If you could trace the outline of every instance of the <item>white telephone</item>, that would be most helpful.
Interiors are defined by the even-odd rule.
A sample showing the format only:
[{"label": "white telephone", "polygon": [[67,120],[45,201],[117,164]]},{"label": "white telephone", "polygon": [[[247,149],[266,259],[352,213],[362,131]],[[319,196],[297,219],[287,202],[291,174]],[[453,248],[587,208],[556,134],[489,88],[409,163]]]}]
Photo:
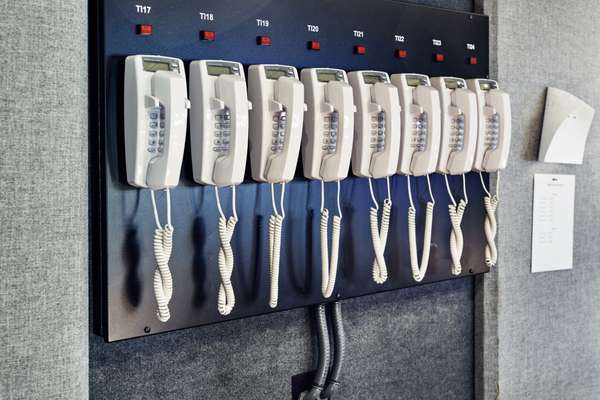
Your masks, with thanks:
[{"label": "white telephone", "polygon": [[[184,66],[182,60],[162,56],[134,55],[126,58],[125,65],[124,103],[125,151],[128,183],[135,187],[151,189],[151,196],[156,224],[154,252],[157,264],[154,276],[155,297],[158,305],[157,316],[161,322],[167,322],[170,318],[169,304],[173,290],[172,278],[168,263],[172,249],[173,226],[171,224],[170,189],[178,185],[185,144],[188,110],[191,104],[187,98],[187,87]],[[162,226],[159,219],[154,190],[165,190],[167,199],[167,224]]]},{"label": "white telephone", "polygon": [[[390,79],[387,73],[376,71],[356,71],[348,73],[348,78],[353,89],[355,103],[357,107],[354,142],[352,156],[352,167],[354,175],[368,178],[370,191],[374,205],[370,210],[370,217],[371,233],[375,257],[373,264],[373,278],[376,283],[383,284],[387,279],[387,268],[384,256],[390,220],[392,206],[389,177],[396,173],[400,149],[401,127],[401,110],[397,88],[390,83]],[[383,178],[387,178],[388,196],[384,201],[380,228],[378,220],[379,205],[376,200],[372,184],[372,178]]]},{"label": "white telephone", "polygon": [[[347,75],[343,70],[327,68],[312,68],[302,70],[301,79],[305,87],[305,96],[307,107],[302,144],[302,156],[305,178],[321,180],[321,237],[322,293],[325,298],[331,297],[335,285],[342,215],[340,204],[340,181],[347,176],[351,160],[354,125],[354,113],[356,109],[353,102],[352,88],[348,83]],[[329,212],[324,203],[324,182],[337,181],[337,199],[338,215],[333,217],[332,248],[330,261],[328,247],[328,226]]]},{"label": "white telephone", "polygon": [[[511,134],[511,108],[509,95],[500,89],[496,81],[488,79],[472,79],[467,81],[468,87],[476,93],[477,99],[479,120],[478,127],[478,138],[473,169],[479,172],[483,188],[487,195],[484,199],[484,203],[487,215],[484,228],[487,242],[485,252],[486,264],[491,268],[497,264],[497,249],[495,243],[495,238],[497,231],[497,223],[495,215],[499,200],[498,196],[500,179],[499,170],[506,167],[510,150]],[[496,194],[492,195],[485,185],[482,172],[497,172]]]},{"label": "white telephone", "polygon": [[[218,309],[222,315],[230,315],[235,305],[235,296],[231,281],[234,264],[233,251],[231,247],[231,240],[238,220],[235,203],[235,186],[243,181],[247,156],[249,119],[248,112],[252,107],[247,97],[247,90],[243,68],[240,63],[220,60],[193,61],[190,65],[190,91],[193,106],[190,127],[194,181],[200,183],[214,186],[219,214],[219,237],[221,244],[218,261],[221,284],[219,288]],[[225,216],[220,201],[218,187],[232,186],[232,202],[233,214],[228,220]]]},{"label": "white telephone", "polygon": [[[409,245],[413,278],[419,282],[423,280],[428,267],[435,200],[432,192],[429,174],[436,172],[440,144],[441,116],[440,103],[438,91],[432,87],[429,79],[426,75],[416,74],[394,74],[391,78],[393,84],[398,87],[402,112],[402,127],[403,131],[398,172],[407,176],[407,183],[410,205],[408,213]],[[426,175],[431,201],[427,203],[422,259],[419,266],[416,239],[416,211],[412,197],[410,179],[410,175],[417,176]]]},{"label": "white telephone", "polygon": [[[439,90],[442,114],[442,130],[440,151],[437,171],[443,174],[451,201],[448,207],[452,230],[450,237],[450,248],[452,260],[452,273],[459,276],[462,271],[461,259],[464,243],[461,224],[468,201],[465,174],[472,169],[478,133],[478,120],[477,101],[475,93],[468,89],[464,79],[452,77],[437,77],[431,79],[432,85]],[[448,175],[462,175],[463,187],[463,198],[457,203],[450,188]]]},{"label": "white telephone", "polygon": [[[304,87],[298,76],[296,67],[282,65],[251,65],[248,71],[248,89],[253,108],[250,114],[250,151],[252,176],[255,181],[271,183],[271,193],[274,214],[269,218],[269,259],[271,280],[270,305],[273,308],[277,307],[281,239],[283,221],[285,217],[284,202],[285,184],[293,179],[301,145],[303,121],[306,108],[304,101]],[[274,185],[281,182],[280,214],[276,206]]]}]

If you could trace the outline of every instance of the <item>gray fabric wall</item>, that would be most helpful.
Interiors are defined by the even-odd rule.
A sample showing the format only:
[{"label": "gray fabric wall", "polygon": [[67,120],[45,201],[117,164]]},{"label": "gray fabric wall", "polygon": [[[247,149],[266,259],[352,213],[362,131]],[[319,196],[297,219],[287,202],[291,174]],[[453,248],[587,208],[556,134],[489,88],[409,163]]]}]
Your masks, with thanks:
[{"label": "gray fabric wall", "polygon": [[76,0],[45,2],[21,0],[1,2],[0,15],[0,148],[0,219],[1,223],[0,244],[0,399],[86,399],[88,395],[88,278],[87,219],[88,168],[87,89],[87,2]]},{"label": "gray fabric wall", "polygon": [[[581,166],[546,165],[536,162],[545,98],[545,88],[550,85],[567,90],[600,109],[600,62],[597,57],[600,34],[600,3],[596,0],[549,1],[545,0],[498,0],[498,74],[504,88],[512,94],[513,108],[513,129],[512,159],[503,177],[499,236],[500,264],[498,276],[499,399],[572,400],[600,399],[600,270],[598,260],[600,234],[598,192],[600,185],[600,124],[597,117],[587,147],[585,164]],[[539,172],[577,174],[576,198],[574,271],[530,274],[530,258],[533,174]]]},{"label": "gray fabric wall", "polygon": [[[312,370],[313,345],[307,310],[294,310],[255,318],[108,345],[94,335],[90,339],[90,392],[93,399],[119,400],[124,399],[187,399],[236,400],[291,399],[291,376]],[[424,399],[468,400],[473,398],[473,280],[467,279],[351,300],[343,303],[350,342],[342,392],[338,398],[348,400],[415,400]],[[412,2],[468,11],[472,10],[472,0],[432,0]]]}]

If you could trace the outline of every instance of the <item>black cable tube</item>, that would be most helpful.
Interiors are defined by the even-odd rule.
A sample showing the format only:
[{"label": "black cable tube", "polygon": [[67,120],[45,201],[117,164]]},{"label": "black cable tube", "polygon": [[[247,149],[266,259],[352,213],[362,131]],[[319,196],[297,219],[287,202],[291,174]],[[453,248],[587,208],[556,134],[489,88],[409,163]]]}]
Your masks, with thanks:
[{"label": "black cable tube", "polygon": [[326,308],[324,304],[317,305],[316,312],[317,331],[319,350],[318,352],[319,356],[317,370],[314,377],[313,384],[309,392],[300,398],[306,400],[317,400],[321,399],[321,393],[326,382],[328,372],[329,368],[331,355],[330,356],[331,349],[327,324]]},{"label": "black cable tube", "polygon": [[343,325],[343,317],[340,302],[334,302],[331,306],[331,317],[333,325],[333,335],[335,347],[333,365],[327,381],[327,385],[321,395],[321,399],[332,399],[339,389],[341,372],[343,365],[347,345],[345,333]]}]

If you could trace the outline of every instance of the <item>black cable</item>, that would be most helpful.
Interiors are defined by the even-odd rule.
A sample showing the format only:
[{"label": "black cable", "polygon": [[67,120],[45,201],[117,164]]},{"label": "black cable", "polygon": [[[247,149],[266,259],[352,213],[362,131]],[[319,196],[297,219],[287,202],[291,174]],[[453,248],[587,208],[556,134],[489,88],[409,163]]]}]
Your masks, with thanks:
[{"label": "black cable", "polygon": [[321,393],[326,382],[330,363],[331,353],[330,355],[331,349],[327,323],[326,308],[324,304],[316,306],[316,313],[317,331],[319,350],[318,352],[319,356],[317,370],[314,377],[313,384],[309,392],[300,397],[303,400],[317,400],[321,399]]},{"label": "black cable", "polygon": [[347,343],[343,323],[343,317],[340,302],[334,302],[331,306],[331,317],[333,325],[333,335],[335,348],[333,364],[327,381],[327,385],[321,395],[321,399],[328,399],[332,400],[335,394],[339,391],[341,371],[344,361]]}]

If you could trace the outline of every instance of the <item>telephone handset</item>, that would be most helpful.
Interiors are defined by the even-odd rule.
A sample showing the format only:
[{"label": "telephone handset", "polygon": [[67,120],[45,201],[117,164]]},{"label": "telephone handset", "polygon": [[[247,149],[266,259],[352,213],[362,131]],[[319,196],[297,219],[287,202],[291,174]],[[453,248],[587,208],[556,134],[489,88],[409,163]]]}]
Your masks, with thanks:
[{"label": "telephone handset", "polygon": [[348,83],[346,72],[338,69],[312,68],[302,70],[301,79],[305,87],[305,96],[307,107],[302,145],[302,156],[304,168],[304,174],[306,178],[320,180],[327,182],[337,181],[346,178],[349,169],[352,151],[355,105],[354,107],[352,88]]},{"label": "telephone handset", "polygon": [[[407,176],[407,185],[410,203],[408,214],[409,246],[413,278],[419,282],[423,280],[428,267],[435,200],[432,193],[429,175],[436,170],[439,152],[441,124],[441,111],[438,91],[432,87],[428,76],[419,74],[394,74],[391,78],[393,84],[398,88],[402,112],[402,127],[403,131],[398,172]],[[419,266],[416,239],[416,209],[413,202],[410,180],[410,175],[417,176],[426,176],[431,200],[427,203],[422,256]]]},{"label": "telephone handset", "polygon": [[[485,250],[486,265],[491,268],[496,265],[498,253],[495,243],[495,237],[497,233],[497,223],[495,214],[499,203],[499,170],[506,167],[510,150],[511,134],[511,108],[509,95],[500,89],[496,81],[488,79],[472,79],[467,81],[467,85],[477,95],[478,115],[478,138],[473,168],[480,173],[481,182],[486,195],[484,199],[484,204],[487,214],[484,227],[487,243]],[[485,185],[482,172],[498,172],[496,192],[493,196]]]},{"label": "telephone handset", "polygon": [[[191,104],[187,98],[187,89],[184,66],[182,60],[163,56],[135,55],[126,58],[125,63],[124,98],[124,125],[126,162],[128,183],[135,187],[151,189],[151,195],[156,225],[154,244],[154,253],[157,264],[154,275],[154,288],[157,305],[157,317],[162,322],[167,322],[170,318],[169,304],[173,291],[172,276],[168,264],[172,249],[173,226],[171,226],[170,189],[178,185],[185,144],[188,110]],[[156,204],[154,190],[165,190],[167,198],[167,225],[161,225]]]},{"label": "telephone handset", "polygon": [[[235,297],[231,279],[234,266],[233,251],[231,247],[231,240],[238,220],[235,203],[235,186],[243,181],[247,156],[249,119],[248,112],[252,107],[247,97],[247,90],[243,68],[240,63],[220,60],[201,60],[190,63],[190,90],[193,106],[190,129],[194,181],[200,183],[214,186],[218,209],[220,215],[218,232],[221,245],[218,257],[218,264],[221,281],[218,296],[218,311],[223,315],[230,315],[235,305]],[[228,219],[224,215],[220,200],[218,187],[231,186],[233,215]]]},{"label": "telephone handset", "polygon": [[250,115],[250,153],[253,179],[260,182],[280,183],[289,181],[293,179],[300,150],[305,107],[304,98],[304,86],[298,78],[296,67],[277,65],[251,65],[248,70],[249,78],[248,85],[249,97],[253,105]]},{"label": "telephone handset", "polygon": [[[293,179],[301,145],[303,123],[306,106],[304,102],[304,86],[299,79],[296,67],[281,65],[251,65],[248,71],[248,89],[253,108],[250,114],[250,151],[252,174],[253,180],[271,183],[271,191],[274,214],[269,217],[269,259],[271,278],[270,307],[275,308],[278,303],[278,284],[281,240],[283,221],[285,217],[284,202],[285,184]],[[274,188],[275,183],[281,183],[280,213],[276,207]]]},{"label": "telephone handset", "polygon": [[474,91],[477,97],[479,120],[479,133],[474,162],[473,169],[477,171],[494,172],[505,168],[507,163],[510,149],[511,135],[511,112],[510,99],[508,94],[500,89],[496,81],[487,79],[473,79],[467,81],[469,88]]},{"label": "telephone handset", "polygon": [[133,186],[158,190],[174,187],[178,185],[184,150],[187,125],[187,116],[190,105],[187,95],[187,86],[183,62],[179,59],[157,56],[136,55],[127,57],[125,63],[124,117],[125,121],[125,147],[128,184]]},{"label": "telephone handset", "polygon": [[[468,202],[465,174],[472,169],[478,133],[478,122],[477,101],[475,93],[468,89],[464,79],[452,77],[437,77],[431,79],[432,85],[438,89],[440,96],[442,115],[442,130],[440,152],[437,170],[444,175],[448,192],[452,203],[448,206],[452,229],[450,236],[450,248],[452,260],[452,274],[459,275],[462,271],[461,259],[464,245],[461,223]],[[462,175],[464,197],[457,203],[451,190],[447,175]]]},{"label": "telephone handset", "polygon": [[[373,264],[373,278],[376,283],[383,284],[387,279],[387,268],[385,263],[384,254],[387,238],[392,205],[389,180],[389,176],[396,174],[400,149],[401,127],[401,110],[397,88],[391,84],[388,74],[384,72],[374,71],[357,71],[348,73],[348,78],[353,88],[354,100],[357,107],[354,142],[352,156],[352,167],[354,175],[368,178],[371,193],[374,206],[370,210],[371,233],[375,257]],[[371,178],[383,178],[387,178],[388,196],[384,201],[380,227],[378,220],[379,205],[376,200],[373,189]]]},{"label": "telephone handset", "polygon": [[199,183],[221,187],[237,185],[243,181],[247,156],[249,119],[248,112],[251,108],[248,98],[244,71],[241,63],[219,60],[215,61],[201,60],[190,63],[190,91],[194,110],[191,116],[191,140],[194,180]]},{"label": "telephone handset", "polygon": [[[330,298],[333,292],[336,278],[342,215],[340,204],[340,181],[347,176],[351,159],[354,128],[354,114],[356,110],[353,101],[352,87],[348,83],[346,72],[339,69],[321,68],[302,69],[301,79],[305,87],[305,96],[307,107],[302,144],[302,155],[305,178],[321,181],[322,200],[321,205],[321,235],[322,293],[325,298]],[[328,226],[329,212],[324,203],[324,182],[337,181],[338,215],[333,217],[331,261],[329,258],[328,241]]]}]

